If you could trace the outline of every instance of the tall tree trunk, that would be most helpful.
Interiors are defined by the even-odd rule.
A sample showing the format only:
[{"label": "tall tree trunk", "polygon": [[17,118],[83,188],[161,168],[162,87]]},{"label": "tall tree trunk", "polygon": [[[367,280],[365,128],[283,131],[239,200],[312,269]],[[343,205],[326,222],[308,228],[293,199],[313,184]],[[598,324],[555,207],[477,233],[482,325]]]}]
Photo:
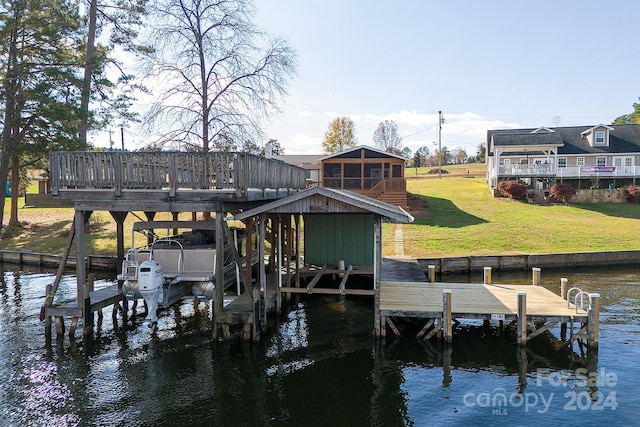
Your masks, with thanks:
[{"label": "tall tree trunk", "polygon": [[20,191],[20,171],[18,155],[13,157],[10,167],[11,173],[11,200],[10,219],[8,225],[11,226],[19,226],[18,213],[18,202]]},{"label": "tall tree trunk", "polygon": [[0,203],[0,230],[3,226],[5,199],[5,186],[8,178],[9,172],[10,161],[13,149],[17,142],[16,140],[19,136],[19,128],[17,125],[20,120],[20,112],[17,107],[16,95],[18,92],[18,79],[16,71],[17,57],[17,31],[14,27],[8,44],[9,50],[7,57],[8,58],[3,85],[5,89],[4,123],[0,143],[1,147],[0,160],[0,184],[2,185]]},{"label": "tall tree trunk", "polygon": [[81,98],[81,121],[79,125],[79,129],[80,149],[87,149],[87,138],[89,115],[89,106],[91,90],[91,81],[93,72],[95,53],[95,40],[97,21],[97,0],[91,0],[89,12],[89,23],[87,41],[87,47],[85,63],[84,76]]}]

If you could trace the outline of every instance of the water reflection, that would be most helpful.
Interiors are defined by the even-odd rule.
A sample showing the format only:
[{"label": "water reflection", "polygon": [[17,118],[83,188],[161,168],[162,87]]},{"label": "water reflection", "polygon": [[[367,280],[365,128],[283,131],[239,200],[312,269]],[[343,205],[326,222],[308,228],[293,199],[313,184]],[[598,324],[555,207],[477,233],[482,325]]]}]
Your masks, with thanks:
[{"label": "water reflection", "polygon": [[[587,272],[569,278],[574,283],[603,295],[600,351],[583,355],[578,348],[557,348],[554,340],[542,334],[522,349],[515,344],[515,336],[471,322],[457,327],[451,345],[407,338],[378,343],[372,335],[373,311],[370,298],[306,296],[295,299],[263,343],[217,342],[210,337],[210,306],[189,301],[160,312],[157,334],[150,335],[142,329],[142,306],[132,317],[106,316],[94,326],[91,338],[53,337],[47,341],[38,314],[44,299],[44,287],[52,281],[52,274],[4,271],[0,285],[0,375],[8,380],[0,388],[0,414],[7,425],[174,425],[178,424],[267,425],[368,425],[499,424],[544,422],[571,423],[576,412],[562,410],[569,403],[586,406],[584,395],[593,403],[618,393],[617,411],[588,412],[592,422],[632,423],[640,402],[634,391],[639,378],[634,361],[640,357],[640,300],[638,275],[626,271],[621,274],[630,284],[616,282],[607,271],[601,276]],[[75,278],[64,276],[60,289],[62,295],[74,295]],[[539,400],[535,410],[527,411],[512,396]],[[559,277],[542,276],[544,286],[559,287]],[[549,415],[537,413],[549,402]],[[502,402],[512,406],[491,406]],[[111,282],[99,281],[97,287]]]}]

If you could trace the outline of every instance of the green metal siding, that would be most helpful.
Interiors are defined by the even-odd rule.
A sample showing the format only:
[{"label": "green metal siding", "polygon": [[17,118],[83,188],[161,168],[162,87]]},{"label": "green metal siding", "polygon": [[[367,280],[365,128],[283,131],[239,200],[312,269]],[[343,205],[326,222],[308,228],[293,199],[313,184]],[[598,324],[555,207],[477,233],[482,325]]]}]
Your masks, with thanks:
[{"label": "green metal siding", "polygon": [[304,216],[304,234],[305,238],[304,249],[305,262],[312,264],[321,265],[326,263],[330,265],[336,265],[339,260],[344,260],[346,265],[372,265],[374,254],[374,214],[309,214]]}]

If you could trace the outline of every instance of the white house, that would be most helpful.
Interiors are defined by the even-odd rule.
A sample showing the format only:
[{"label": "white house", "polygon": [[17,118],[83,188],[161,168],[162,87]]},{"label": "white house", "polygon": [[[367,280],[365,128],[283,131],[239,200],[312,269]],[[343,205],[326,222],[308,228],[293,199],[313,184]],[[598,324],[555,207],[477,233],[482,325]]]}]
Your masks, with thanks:
[{"label": "white house", "polygon": [[489,130],[487,134],[487,176],[490,187],[493,191],[501,180],[519,179],[535,189],[547,189],[557,182],[569,183],[577,189],[618,187],[635,184],[640,176],[640,125],[634,124],[610,125],[601,124],[594,126],[581,126],[567,127],[519,129]]}]

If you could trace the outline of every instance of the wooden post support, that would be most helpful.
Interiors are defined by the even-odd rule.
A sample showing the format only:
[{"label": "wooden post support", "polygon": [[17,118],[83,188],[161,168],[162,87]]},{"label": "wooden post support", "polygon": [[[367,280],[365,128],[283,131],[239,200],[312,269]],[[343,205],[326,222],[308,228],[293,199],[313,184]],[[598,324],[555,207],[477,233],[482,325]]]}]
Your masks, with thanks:
[{"label": "wooden post support", "polygon": [[443,322],[442,327],[443,337],[445,342],[452,342],[452,327],[451,296],[452,292],[451,289],[443,289]]},{"label": "wooden post support", "polygon": [[436,266],[432,264],[428,265],[428,276],[430,284],[435,282],[435,268]]},{"label": "wooden post support", "polygon": [[[93,328],[94,324],[94,313],[91,306],[91,301],[90,294],[94,291],[95,281],[95,274],[91,273],[88,276],[87,292],[84,298],[84,319],[83,336],[86,336],[90,334]],[[75,327],[71,327],[69,332],[71,336],[75,331]]]},{"label": "wooden post support", "polygon": [[374,326],[375,336],[377,337],[381,337],[380,311],[379,307],[380,301],[380,292],[379,288],[375,290],[374,299]]},{"label": "wooden post support", "polygon": [[484,279],[483,284],[491,284],[492,282],[492,267],[485,267],[483,268],[484,272]]},{"label": "wooden post support", "polygon": [[276,290],[276,311],[278,315],[281,314],[282,298],[281,290],[282,286],[282,280],[283,258],[282,254],[283,246],[283,235],[282,237],[283,230],[282,225],[282,221],[280,217],[278,217],[277,236],[277,267],[276,271],[277,275]]},{"label": "wooden post support", "polygon": [[517,298],[518,304],[517,331],[517,345],[526,345],[527,339],[526,298],[526,292],[518,292]]},{"label": "wooden post support", "polygon": [[[266,224],[267,218],[265,214],[261,214],[259,221],[259,258],[260,262],[259,285],[259,294],[258,305],[259,309],[257,315],[259,319],[258,326],[259,324],[260,333],[266,332],[266,319],[265,302],[267,281],[266,278],[267,274],[265,270],[265,252],[266,248],[265,241],[267,234],[266,232],[267,228]],[[274,246],[272,243],[271,248],[271,253],[268,259],[272,259]],[[272,236],[273,238],[273,222],[272,225]]]},{"label": "wooden post support", "polygon": [[560,293],[561,291],[561,297],[566,300],[567,296],[568,283],[568,279],[566,278],[561,278],[561,288]]},{"label": "wooden post support", "polygon": [[296,213],[295,218],[295,233],[296,247],[295,245],[296,253],[295,276],[295,287],[300,289],[300,276],[299,269],[305,266],[301,260],[301,252],[300,248],[301,244],[300,224],[301,220],[301,215]]},{"label": "wooden post support", "polygon": [[[44,320],[45,324],[45,334],[50,337],[51,331],[51,324],[52,326],[51,316],[46,316],[46,307],[43,307],[44,312],[45,316]],[[49,297],[51,293],[52,289],[52,285],[46,285],[45,292],[46,297],[45,302]],[[46,302],[45,303],[46,306]]]},{"label": "wooden post support", "polygon": [[541,269],[538,267],[533,267],[532,270],[532,285],[535,286],[539,286],[540,284],[541,273]]},{"label": "wooden post support", "polygon": [[590,302],[590,306],[588,314],[588,345],[590,348],[594,348],[598,346],[599,340],[599,305],[600,293],[590,293],[589,296]]},{"label": "wooden post support", "polygon": [[212,330],[214,339],[217,337],[218,329],[221,325],[218,321],[218,316],[221,316],[224,306],[224,258],[225,260],[224,251],[224,222],[223,224],[225,213],[221,210],[217,210],[215,217],[215,234],[216,240],[215,245],[216,249],[215,270],[215,283],[212,307]]}]

